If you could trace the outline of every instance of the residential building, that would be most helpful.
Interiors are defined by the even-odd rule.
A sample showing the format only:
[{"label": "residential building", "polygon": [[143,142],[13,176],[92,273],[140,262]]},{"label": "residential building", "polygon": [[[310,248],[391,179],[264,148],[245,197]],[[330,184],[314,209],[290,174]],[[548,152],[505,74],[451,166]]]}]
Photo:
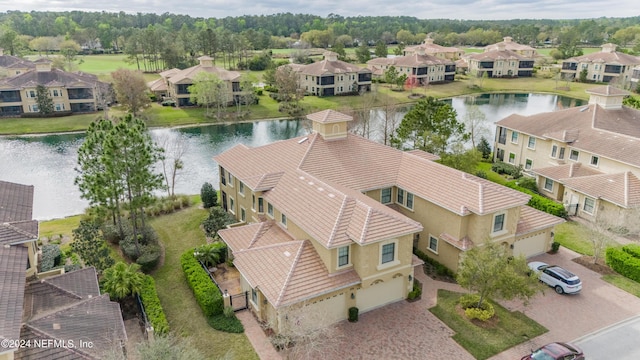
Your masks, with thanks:
[{"label": "residential building", "polygon": [[622,100],[629,92],[609,86],[600,86],[587,91],[591,96],[588,105],[528,116],[512,115],[497,122],[495,161],[506,161],[515,165],[522,165],[529,174],[536,177],[539,190],[543,194],[564,204],[570,213],[592,221],[601,216],[622,226],[640,204],[640,110],[622,106]]},{"label": "residential building", "polygon": [[313,131],[308,135],[255,148],[238,145],[213,158],[219,164],[221,205],[239,221],[228,229],[219,231],[219,235],[227,244],[235,266],[240,271],[242,288],[251,294],[250,307],[260,320],[279,331],[289,323],[288,309],[305,306],[305,313],[321,314],[322,320],[330,323],[347,318],[347,309],[354,306],[363,312],[406,298],[413,285],[414,267],[422,263],[411,252],[415,246],[452,270],[457,270],[460,253],[489,239],[502,244],[516,255],[530,256],[547,251],[552,240],[551,229],[563,220],[527,207],[530,196],[434,162],[437,157],[422,151],[403,152],[349,133],[346,127],[353,117],[331,110],[326,110],[306,116],[312,123]]},{"label": "residential building", "polygon": [[584,70],[587,81],[610,83],[615,83],[625,88],[630,85],[632,75],[634,67],[640,65],[640,57],[631,55],[616,51],[617,45],[609,43],[602,45],[602,51],[581,56],[570,58],[563,61],[561,71],[564,77],[570,76],[575,80],[580,79],[581,74]]},{"label": "residential building", "polygon": [[24,113],[39,113],[36,97],[38,84],[44,86],[47,90],[53,102],[54,111],[59,112],[82,113],[95,111],[101,106],[105,106],[109,101],[109,84],[99,81],[96,75],[77,72],[68,72],[53,68],[49,59],[41,59],[34,62],[35,68],[17,75],[0,80],[0,116],[19,116]]},{"label": "residential building", "polygon": [[150,90],[160,96],[165,96],[174,100],[178,106],[191,106],[196,105],[191,102],[189,88],[194,82],[196,75],[202,72],[207,72],[215,75],[227,85],[227,104],[231,104],[239,100],[242,90],[240,86],[241,73],[234,71],[230,71],[213,65],[214,59],[208,56],[200,56],[198,65],[181,70],[177,69],[171,69],[160,73],[161,78],[153,82],[148,83]]},{"label": "residential building", "polygon": [[0,48],[0,78],[8,77],[18,75],[33,69],[35,69],[35,65],[33,62],[19,58],[19,57],[4,54],[4,49]]},{"label": "residential building", "polygon": [[640,64],[639,66],[635,66],[632,71],[631,80],[631,90],[639,93],[640,87],[639,88],[640,83]]},{"label": "residential building", "polygon": [[417,48],[415,53],[401,57],[387,58],[375,58],[367,62],[367,68],[371,70],[373,75],[379,77],[384,77],[385,72],[392,66],[395,68],[399,75],[406,75],[411,83],[423,85],[433,83],[440,83],[454,81],[456,66],[454,61],[425,54],[422,48]]},{"label": "residential building", "polygon": [[415,46],[409,46],[404,49],[403,54],[404,56],[415,55],[415,54],[422,55],[429,55],[434,56],[438,58],[448,60],[455,61],[462,58],[464,54],[464,50],[454,47],[447,47],[436,44],[435,45],[432,38],[426,38],[423,43]]},{"label": "residential building", "polygon": [[505,43],[502,42],[493,47],[485,49],[485,52],[466,55],[466,61],[468,65],[468,72],[480,77],[486,73],[488,77],[531,77],[533,73],[534,61],[534,56],[526,56],[514,51],[507,49]]},{"label": "residential building", "polygon": [[369,69],[360,67],[337,59],[338,54],[328,51],[324,53],[324,60],[306,65],[292,64],[283,66],[289,66],[299,75],[299,88],[304,90],[308,94],[320,96],[330,96],[342,94],[357,94],[371,90],[371,81],[372,75]]},{"label": "residential building", "polygon": [[494,51],[502,49],[515,52],[527,58],[533,58],[537,57],[537,50],[532,47],[527,45],[523,45],[513,41],[512,37],[507,36],[503,38],[503,41],[485,46],[484,50],[485,52]]}]

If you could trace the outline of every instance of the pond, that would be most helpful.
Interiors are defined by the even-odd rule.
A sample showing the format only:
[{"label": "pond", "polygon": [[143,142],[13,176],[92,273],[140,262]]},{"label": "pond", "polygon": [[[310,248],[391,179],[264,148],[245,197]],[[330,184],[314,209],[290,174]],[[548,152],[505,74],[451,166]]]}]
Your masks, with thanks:
[{"label": "pond", "polygon": [[[80,198],[80,192],[74,184],[77,151],[84,138],[84,134],[61,134],[59,135],[7,137],[0,137],[0,180],[35,185],[34,218],[40,220],[58,218],[82,213],[89,203]],[[229,125],[215,125],[181,128],[151,130],[152,137],[159,141],[168,139],[182,142],[187,150],[183,158],[185,165],[176,182],[176,193],[185,194],[198,194],[203,182],[210,182],[217,188],[218,171],[217,166],[212,157],[239,143],[254,147],[302,135],[308,133],[310,128],[307,120],[265,120],[248,123],[240,123]],[[581,101],[555,95],[541,94],[484,94],[486,95],[458,97],[451,99],[451,103],[461,118],[471,106],[476,105],[486,115],[490,142],[493,138],[493,123],[513,113],[528,115],[573,106],[583,105]],[[380,110],[374,110],[372,114],[375,118],[380,116]],[[397,116],[401,119],[403,112],[398,112]],[[379,137],[374,134],[370,137],[374,139]]]}]

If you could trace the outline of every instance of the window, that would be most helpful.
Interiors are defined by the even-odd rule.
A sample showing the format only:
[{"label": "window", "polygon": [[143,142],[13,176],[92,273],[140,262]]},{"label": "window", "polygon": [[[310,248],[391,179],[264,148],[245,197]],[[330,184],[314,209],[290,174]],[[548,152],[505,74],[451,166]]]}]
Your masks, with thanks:
[{"label": "window", "polygon": [[251,299],[254,304],[258,305],[258,299],[257,292],[256,290],[252,288],[251,293]]},{"label": "window", "polygon": [[272,217],[273,219],[274,215],[274,212],[273,205],[270,203],[267,204],[267,209],[268,215]]},{"label": "window", "polygon": [[590,163],[592,166],[596,166],[597,167],[599,163],[599,157],[597,156],[591,156],[591,160]]},{"label": "window", "polygon": [[525,164],[525,168],[526,170],[530,170],[532,167],[532,163],[534,162],[530,159],[526,159]]},{"label": "window", "polygon": [[243,208],[241,208],[241,221],[244,222],[246,221],[246,210]]},{"label": "window", "polygon": [[591,198],[586,197],[585,200],[583,208],[584,211],[590,214],[593,214],[594,207],[595,203],[595,200]]},{"label": "window", "polygon": [[264,213],[264,201],[262,197],[259,197],[258,200],[258,212],[260,213]]},{"label": "window", "polygon": [[244,197],[244,184],[243,182],[239,182],[239,194]]},{"label": "window", "polygon": [[56,103],[55,106],[55,111],[63,111],[64,109],[64,104],[60,104]]},{"label": "window", "polygon": [[504,228],[505,214],[503,213],[501,214],[499,214],[495,215],[494,220],[493,229],[493,233],[499,232],[503,230],[504,230]]},{"label": "window", "polygon": [[562,160],[563,159],[564,159],[565,148],[563,147],[561,148],[560,149],[558,158]]},{"label": "window", "polygon": [[29,105],[30,110],[33,112],[38,112],[38,105]]},{"label": "window", "polygon": [[515,154],[513,153],[509,153],[509,155],[508,162],[512,164],[516,163],[515,162]]},{"label": "window", "polygon": [[391,203],[392,189],[390,188],[385,188],[381,190],[381,203],[383,204],[387,204]]},{"label": "window", "polygon": [[404,190],[399,188],[398,187],[397,194],[397,203],[402,204],[404,204]]},{"label": "window", "polygon": [[535,137],[529,136],[529,139],[527,147],[530,149],[535,149],[536,139]]},{"label": "window", "polygon": [[554,181],[548,178],[545,179],[544,189],[548,191],[553,191],[553,187]]},{"label": "window", "polygon": [[229,197],[229,211],[234,214],[235,214],[234,207],[234,199],[231,197]]},{"label": "window", "polygon": [[220,168],[220,175],[221,183],[224,185],[226,185],[226,178],[225,169],[221,167]]},{"label": "window", "polygon": [[233,187],[234,185],[233,176],[230,172],[226,172],[228,173],[228,180],[229,186]]},{"label": "window", "polygon": [[61,95],[61,94],[59,90],[55,89],[52,92],[54,97],[62,96]]},{"label": "window", "polygon": [[429,247],[428,247],[432,252],[437,253],[438,251],[438,239],[432,236],[429,236]]},{"label": "window", "polygon": [[394,261],[395,257],[395,243],[390,243],[382,246],[381,263],[383,264],[388,263]]},{"label": "window", "polygon": [[570,160],[577,161],[579,157],[579,151],[575,150],[571,150],[570,155]]},{"label": "window", "polygon": [[345,266],[349,264],[349,246],[343,246],[338,249],[338,267],[340,267]]},{"label": "window", "polygon": [[285,214],[281,214],[281,222],[286,228],[287,224],[287,218]]},{"label": "window", "polygon": [[558,149],[556,145],[554,145],[552,146],[551,157],[554,158],[555,158],[557,153],[557,149]]},{"label": "window", "polygon": [[27,93],[27,97],[35,98],[36,96],[36,94],[34,90],[29,90]]},{"label": "window", "polygon": [[407,193],[406,199],[407,197],[406,207],[410,209],[413,209],[413,205],[414,195],[412,193],[408,192]]},{"label": "window", "polygon": [[511,141],[512,143],[516,143],[516,145],[518,141],[518,137],[519,133],[515,131],[512,132]]}]

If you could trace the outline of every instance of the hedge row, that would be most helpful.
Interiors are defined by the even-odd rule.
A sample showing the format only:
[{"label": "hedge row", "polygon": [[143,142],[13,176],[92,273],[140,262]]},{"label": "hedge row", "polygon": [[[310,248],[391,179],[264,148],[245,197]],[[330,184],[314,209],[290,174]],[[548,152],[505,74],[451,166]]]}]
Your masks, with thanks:
[{"label": "hedge row", "polygon": [[197,259],[193,255],[195,249],[188,249],[181,257],[181,265],[186,277],[187,282],[192,290],[197,302],[201,308],[205,316],[209,317],[223,313],[224,302],[217,286],[213,283],[208,274],[202,267]]},{"label": "hedge row", "polygon": [[141,300],[144,306],[147,317],[156,334],[163,335],[168,333],[169,329],[169,325],[157,294],[154,280],[150,275],[145,275],[139,294]]},{"label": "hedge row", "polygon": [[427,255],[422,251],[414,247],[413,252],[415,255],[426,263],[431,264],[435,268],[437,275],[444,276],[448,276],[455,279],[455,273],[444,265],[435,260]]},{"label": "hedge row", "polygon": [[220,314],[213,316],[207,318],[208,324],[213,328],[220,331],[231,333],[244,333],[244,328],[242,324],[238,318],[232,313],[230,317],[224,314]]},{"label": "hedge row", "polygon": [[531,196],[531,198],[528,203],[529,206],[536,209],[559,217],[566,218],[568,215],[566,210],[563,205],[545,197],[537,194],[525,188],[519,186],[512,183],[507,183],[506,186],[513,189],[527,194]]},{"label": "hedge row", "polygon": [[606,262],[613,270],[624,276],[637,282],[640,282],[640,257],[635,256],[638,249],[634,249],[628,245],[621,248],[617,248],[611,247],[606,250]]}]

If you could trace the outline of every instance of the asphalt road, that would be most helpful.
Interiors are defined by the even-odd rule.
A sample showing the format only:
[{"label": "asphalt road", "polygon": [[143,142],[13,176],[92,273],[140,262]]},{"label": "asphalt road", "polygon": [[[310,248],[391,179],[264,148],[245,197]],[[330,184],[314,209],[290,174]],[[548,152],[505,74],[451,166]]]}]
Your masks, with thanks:
[{"label": "asphalt road", "polygon": [[640,315],[628,319],[577,339],[573,343],[582,349],[585,355],[586,360],[635,360],[640,359]]}]

